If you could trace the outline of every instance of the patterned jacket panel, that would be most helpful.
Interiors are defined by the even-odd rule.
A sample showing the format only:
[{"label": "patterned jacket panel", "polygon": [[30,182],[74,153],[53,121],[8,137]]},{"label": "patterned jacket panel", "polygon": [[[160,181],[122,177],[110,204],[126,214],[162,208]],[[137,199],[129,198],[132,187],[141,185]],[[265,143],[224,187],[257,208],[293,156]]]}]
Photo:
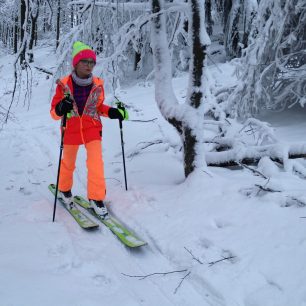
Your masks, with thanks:
[{"label": "patterned jacket panel", "polygon": [[[93,76],[93,86],[86,102],[82,116],[79,115],[76,103],[73,103],[73,109],[70,113],[66,128],[64,140],[64,144],[68,144],[77,145],[87,143],[93,140],[101,140],[102,130],[102,125],[100,117],[101,115],[108,116],[108,111],[110,107],[104,104],[104,95],[103,80]],[[51,103],[51,108],[50,112],[53,119],[58,120],[62,118],[56,115],[55,110],[56,105],[63,99],[65,94],[69,94],[73,100],[73,84],[71,75],[69,75],[57,81],[56,91]]]}]

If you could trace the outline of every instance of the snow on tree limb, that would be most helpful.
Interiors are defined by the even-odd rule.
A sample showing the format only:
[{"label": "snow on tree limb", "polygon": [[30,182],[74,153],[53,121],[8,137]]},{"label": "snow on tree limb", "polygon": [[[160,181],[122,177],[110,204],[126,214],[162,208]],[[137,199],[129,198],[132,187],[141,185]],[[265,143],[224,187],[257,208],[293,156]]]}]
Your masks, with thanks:
[{"label": "snow on tree limb", "polygon": [[[242,74],[242,80],[230,98],[229,107],[235,106],[235,112],[242,116],[250,116],[252,113],[257,112],[261,109],[284,109],[286,106],[298,103],[305,105],[306,84],[305,73],[306,56],[305,52],[306,44],[305,28],[306,24],[306,6],[305,1],[301,0],[291,1],[292,0],[280,1],[269,1],[260,1],[257,15],[250,38],[249,44],[248,48],[244,51],[245,56],[242,58],[241,67],[244,71]],[[249,67],[245,70],[245,65]]]}]

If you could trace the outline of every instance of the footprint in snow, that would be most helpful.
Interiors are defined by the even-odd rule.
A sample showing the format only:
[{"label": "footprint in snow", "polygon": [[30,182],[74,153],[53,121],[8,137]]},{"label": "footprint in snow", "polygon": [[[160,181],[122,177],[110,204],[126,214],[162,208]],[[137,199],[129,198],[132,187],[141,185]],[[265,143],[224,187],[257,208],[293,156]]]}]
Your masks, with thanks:
[{"label": "footprint in snow", "polygon": [[53,257],[61,256],[62,255],[66,253],[67,253],[67,246],[63,244],[60,244],[56,245],[56,246],[49,249],[48,250],[48,254]]},{"label": "footprint in snow", "polygon": [[212,241],[206,238],[201,238],[199,242],[199,245],[204,248],[207,249],[208,249],[214,245]]},{"label": "footprint in snow", "polygon": [[106,276],[101,274],[97,274],[97,275],[92,276],[93,284],[98,287],[104,286],[103,287],[107,286],[111,286],[112,284],[112,280]]},{"label": "footprint in snow", "polygon": [[118,173],[121,172],[121,168],[115,168],[114,171],[114,173]]},{"label": "footprint in snow", "polygon": [[25,195],[31,195],[32,193],[32,192],[25,189],[25,187],[20,187],[19,192],[20,192]]},{"label": "footprint in snow", "polygon": [[213,222],[215,227],[219,229],[221,229],[231,226],[231,223],[227,221],[219,219],[215,219]]}]

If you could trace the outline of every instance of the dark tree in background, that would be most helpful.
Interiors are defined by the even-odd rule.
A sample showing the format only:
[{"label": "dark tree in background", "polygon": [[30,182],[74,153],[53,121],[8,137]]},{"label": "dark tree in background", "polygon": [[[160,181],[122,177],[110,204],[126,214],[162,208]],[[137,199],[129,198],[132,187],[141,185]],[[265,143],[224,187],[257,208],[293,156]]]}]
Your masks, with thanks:
[{"label": "dark tree in background", "polygon": [[34,62],[34,58],[33,49],[35,41],[37,38],[37,22],[39,14],[40,3],[39,0],[34,0],[32,5],[31,14],[30,12],[31,27],[30,36],[28,52],[27,51],[29,58],[29,63]]},{"label": "dark tree in background", "polygon": [[20,63],[23,67],[25,61],[26,49],[26,42],[25,33],[27,22],[26,17],[27,19],[28,9],[27,11],[28,5],[28,0],[21,0],[20,3],[20,49],[21,47],[20,56]]}]

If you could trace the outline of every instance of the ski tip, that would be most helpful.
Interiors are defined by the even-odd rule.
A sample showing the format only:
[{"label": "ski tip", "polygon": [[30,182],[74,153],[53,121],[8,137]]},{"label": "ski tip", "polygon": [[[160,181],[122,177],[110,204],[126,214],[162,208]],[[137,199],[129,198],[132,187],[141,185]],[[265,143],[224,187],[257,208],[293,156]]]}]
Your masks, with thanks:
[{"label": "ski tip", "polygon": [[148,243],[146,242],[142,242],[132,245],[127,245],[128,247],[132,249],[136,249],[140,247],[148,245]]}]

